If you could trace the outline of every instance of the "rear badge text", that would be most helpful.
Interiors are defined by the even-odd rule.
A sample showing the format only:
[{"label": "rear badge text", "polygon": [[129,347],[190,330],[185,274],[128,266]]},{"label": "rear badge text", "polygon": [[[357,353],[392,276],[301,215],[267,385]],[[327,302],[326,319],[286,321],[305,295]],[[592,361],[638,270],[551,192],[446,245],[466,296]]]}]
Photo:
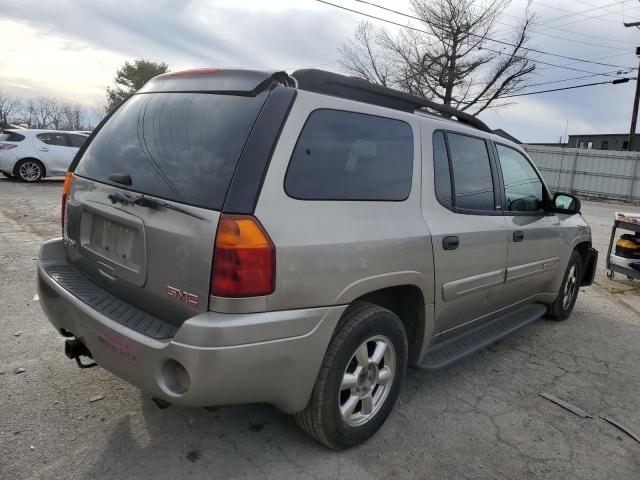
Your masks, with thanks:
[{"label": "rear badge text", "polygon": [[192,306],[198,306],[198,296],[194,294],[176,288],[171,286],[167,285],[165,291],[165,293],[168,298],[173,299]]}]

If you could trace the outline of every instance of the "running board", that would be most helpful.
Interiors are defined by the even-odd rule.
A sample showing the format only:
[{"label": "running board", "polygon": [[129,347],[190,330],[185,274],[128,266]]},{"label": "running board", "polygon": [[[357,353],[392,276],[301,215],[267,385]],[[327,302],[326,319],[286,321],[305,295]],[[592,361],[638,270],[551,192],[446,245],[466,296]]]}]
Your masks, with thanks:
[{"label": "running board", "polygon": [[493,320],[440,343],[436,343],[427,353],[421,364],[423,368],[430,370],[436,370],[447,366],[454,362],[488,346],[524,326],[541,318],[546,313],[546,305],[535,303],[518,308]]}]

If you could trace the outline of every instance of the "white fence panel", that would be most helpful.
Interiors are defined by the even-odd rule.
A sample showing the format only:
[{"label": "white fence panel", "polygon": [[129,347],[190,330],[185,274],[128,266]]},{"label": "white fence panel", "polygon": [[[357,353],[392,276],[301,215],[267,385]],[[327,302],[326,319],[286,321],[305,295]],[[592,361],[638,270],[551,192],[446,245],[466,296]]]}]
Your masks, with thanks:
[{"label": "white fence panel", "polygon": [[551,190],[570,192],[589,196],[640,202],[640,152],[629,152],[568,148],[547,146],[525,145],[525,148],[537,166]]}]

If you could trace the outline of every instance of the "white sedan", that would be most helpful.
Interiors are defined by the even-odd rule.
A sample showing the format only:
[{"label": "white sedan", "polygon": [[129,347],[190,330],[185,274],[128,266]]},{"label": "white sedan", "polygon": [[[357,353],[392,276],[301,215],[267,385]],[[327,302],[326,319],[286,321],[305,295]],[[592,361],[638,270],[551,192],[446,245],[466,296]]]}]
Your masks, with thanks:
[{"label": "white sedan", "polygon": [[25,129],[21,130],[5,130],[0,136],[0,170],[6,177],[15,177],[26,182],[36,182],[46,176],[64,175],[73,160],[74,156],[87,138],[86,134],[82,133],[48,130]]}]

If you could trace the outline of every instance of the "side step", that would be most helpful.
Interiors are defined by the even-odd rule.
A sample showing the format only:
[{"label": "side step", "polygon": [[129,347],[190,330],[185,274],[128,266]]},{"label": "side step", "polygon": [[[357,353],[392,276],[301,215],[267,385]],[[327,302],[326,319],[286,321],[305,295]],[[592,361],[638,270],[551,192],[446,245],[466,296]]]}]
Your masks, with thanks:
[{"label": "side step", "polygon": [[535,303],[521,307],[489,322],[467,331],[461,334],[434,345],[429,351],[421,363],[421,367],[430,370],[440,369],[456,361],[484,348],[524,326],[535,321],[543,316],[546,311],[546,305]]}]

